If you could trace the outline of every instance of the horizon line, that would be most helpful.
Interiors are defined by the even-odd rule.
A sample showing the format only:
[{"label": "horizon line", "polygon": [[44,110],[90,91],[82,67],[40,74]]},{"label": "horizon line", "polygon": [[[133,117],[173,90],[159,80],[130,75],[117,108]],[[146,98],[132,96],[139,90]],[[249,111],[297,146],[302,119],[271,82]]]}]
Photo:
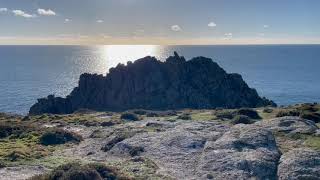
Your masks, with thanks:
[{"label": "horizon line", "polygon": [[248,46],[252,45],[253,46],[257,46],[280,45],[320,45],[320,43],[269,43],[263,44],[259,43],[253,44],[255,43],[250,43],[246,44],[246,43],[223,44],[146,44],[115,44],[117,43],[113,44],[1,44],[0,42],[0,46],[131,46],[129,45],[134,46]]}]

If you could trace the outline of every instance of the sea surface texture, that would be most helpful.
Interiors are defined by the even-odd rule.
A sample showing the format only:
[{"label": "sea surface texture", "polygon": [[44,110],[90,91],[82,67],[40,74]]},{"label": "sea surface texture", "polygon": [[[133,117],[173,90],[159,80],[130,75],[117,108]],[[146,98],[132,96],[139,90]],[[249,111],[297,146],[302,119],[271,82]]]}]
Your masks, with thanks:
[{"label": "sea surface texture", "polygon": [[27,114],[30,106],[36,102],[37,98],[45,97],[49,94],[54,94],[57,96],[67,96],[77,84],[80,74],[87,72],[90,73],[107,74],[109,68],[113,67],[120,63],[126,64],[127,61],[133,61],[148,55],[155,56],[161,60],[164,60],[175,51],[189,59],[198,56],[203,56],[211,58],[229,73],[240,73],[249,86],[256,89],[260,95],[273,100],[279,105],[286,105],[307,102],[320,102],[320,45],[277,45],[207,46],[166,46],[144,45],[114,45],[110,46],[0,46],[0,112],[6,112],[22,114]]}]

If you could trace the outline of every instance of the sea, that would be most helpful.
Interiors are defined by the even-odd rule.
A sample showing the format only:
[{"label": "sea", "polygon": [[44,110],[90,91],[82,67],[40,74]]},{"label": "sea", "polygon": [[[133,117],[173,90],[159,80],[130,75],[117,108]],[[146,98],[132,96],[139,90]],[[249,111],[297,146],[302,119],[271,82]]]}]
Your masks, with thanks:
[{"label": "sea", "polygon": [[264,96],[274,101],[279,105],[286,105],[310,102],[320,102],[320,45],[224,45],[202,46],[169,46],[147,45],[108,45],[104,46],[0,46],[0,112],[12,113],[25,115],[38,98],[45,97],[50,94],[63,97],[69,94],[77,85],[79,77],[82,73],[94,73],[106,75],[110,67],[114,67],[120,63],[126,64],[128,61],[132,61],[147,56],[154,56],[163,61],[175,51],[187,59],[198,56],[203,56],[211,58],[229,73],[239,73],[250,87],[254,88],[258,91],[259,95]]}]

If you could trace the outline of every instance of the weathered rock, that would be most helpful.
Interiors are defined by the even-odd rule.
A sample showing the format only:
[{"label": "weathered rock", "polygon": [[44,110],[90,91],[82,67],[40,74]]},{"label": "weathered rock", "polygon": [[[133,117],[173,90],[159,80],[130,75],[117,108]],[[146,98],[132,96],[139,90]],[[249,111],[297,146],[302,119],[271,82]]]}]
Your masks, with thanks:
[{"label": "weathered rock", "polygon": [[306,179],[315,180],[319,180],[320,178],[320,152],[309,149],[305,149],[299,148],[300,149],[295,149],[290,151],[286,153],[281,157],[280,162],[278,169],[278,176],[280,180],[288,180],[286,179],[293,180]]},{"label": "weathered rock", "polygon": [[79,84],[66,98],[55,97],[51,95],[46,98],[39,99],[37,103],[30,108],[29,114],[54,113],[70,113],[80,109],[106,110],[110,110],[114,111],[140,108],[147,109],[162,109],[199,108],[205,108],[226,107],[230,108],[245,107],[255,107],[269,105],[275,105],[272,101],[259,97],[255,89],[250,89],[239,74],[227,74],[219,65],[208,58],[202,57],[197,57],[187,61],[176,53],[164,62],[162,62],[153,57],[147,57],[137,60],[133,63],[129,63],[127,66],[120,64],[115,68],[111,68],[107,76],[92,74],[81,74]]},{"label": "weathered rock", "polygon": [[170,175],[173,177],[180,179],[187,179],[196,178],[195,174],[196,172],[197,162],[203,150],[206,140],[215,140],[230,128],[229,127],[215,122],[189,122],[180,121],[171,124],[176,124],[175,128],[171,128],[164,132],[155,132],[139,134],[118,143],[108,152],[114,156],[125,157],[131,157],[132,155],[130,151],[134,146],[144,150],[137,153],[150,159],[159,166],[161,173]]},{"label": "weathered rock", "polygon": [[8,167],[0,169],[0,179],[3,180],[25,180],[30,178],[36,175],[43,174],[50,170],[41,166],[17,166],[15,167]]},{"label": "weathered rock", "polygon": [[304,134],[313,134],[319,129],[316,124],[312,121],[293,116],[285,116],[287,117],[283,117],[266,120],[260,121],[256,123],[256,124],[269,129],[273,131],[280,132],[295,134],[295,133]]},{"label": "weathered rock", "polygon": [[205,147],[200,160],[197,174],[205,180],[209,174],[216,179],[276,179],[277,169],[277,164],[280,157],[280,153],[276,145],[276,143],[271,131],[264,129],[254,125],[236,125],[216,141],[208,141]]}]

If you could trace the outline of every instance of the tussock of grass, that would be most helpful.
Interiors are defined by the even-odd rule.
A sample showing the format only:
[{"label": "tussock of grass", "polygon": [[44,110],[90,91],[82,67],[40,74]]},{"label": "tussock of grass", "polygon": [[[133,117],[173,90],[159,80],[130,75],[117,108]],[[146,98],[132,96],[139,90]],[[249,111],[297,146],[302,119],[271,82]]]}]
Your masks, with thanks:
[{"label": "tussock of grass", "polygon": [[139,119],[139,118],[136,114],[130,113],[125,113],[121,114],[121,117],[120,118],[124,120],[131,121],[138,121]]},{"label": "tussock of grass", "polygon": [[306,139],[305,143],[306,145],[316,150],[320,150],[320,137],[312,136],[310,136]]},{"label": "tussock of grass", "polygon": [[78,143],[84,139],[79,135],[75,133],[66,131],[62,129],[54,128],[51,129],[47,130],[40,138],[40,143],[43,145],[51,145],[64,144],[68,142],[74,142]]},{"label": "tussock of grass", "polygon": [[[287,139],[287,141],[290,140],[294,142],[301,142],[299,147],[303,146],[308,147],[315,150],[320,150],[320,137],[314,135],[300,134],[299,133],[293,134],[280,133],[278,132],[279,133],[274,133],[276,137],[281,138]],[[288,143],[284,143],[283,146],[286,146],[287,144]],[[291,149],[293,148],[288,148]]]},{"label": "tussock of grass", "polygon": [[41,175],[37,175],[29,179],[30,180],[56,180],[60,179],[65,180],[81,180],[99,180],[106,179],[110,180],[123,179],[129,179],[129,178],[123,175],[119,174],[119,172],[113,168],[101,163],[92,163],[84,165],[83,165],[79,163],[71,163],[63,165],[62,165],[58,167],[49,173],[47,174]]},{"label": "tussock of grass", "polygon": [[38,159],[47,156],[50,152],[48,149],[38,144],[39,140],[39,136],[37,135],[33,135],[29,134],[31,135],[21,138],[10,138],[2,139],[0,142],[0,159],[13,162],[18,161],[24,161]]},{"label": "tussock of grass", "polygon": [[299,111],[295,109],[291,110],[283,110],[279,111],[276,115],[276,117],[280,117],[291,116],[300,116],[300,111]]},{"label": "tussock of grass", "polygon": [[232,119],[231,123],[234,124],[251,124],[255,122],[247,116],[243,115],[237,115]]},{"label": "tussock of grass", "polygon": [[192,118],[189,113],[184,113],[180,115],[176,118],[178,119],[185,120],[192,120]]},{"label": "tussock of grass", "polygon": [[227,119],[229,120],[234,118],[239,115],[244,116],[246,116],[250,118],[251,119],[261,119],[261,118],[256,110],[248,108],[240,108],[242,109],[226,110],[218,110],[213,114],[219,119]]},{"label": "tussock of grass", "polygon": [[197,113],[192,113],[191,116],[193,120],[209,121],[213,119],[213,116],[211,112],[201,112]]}]

